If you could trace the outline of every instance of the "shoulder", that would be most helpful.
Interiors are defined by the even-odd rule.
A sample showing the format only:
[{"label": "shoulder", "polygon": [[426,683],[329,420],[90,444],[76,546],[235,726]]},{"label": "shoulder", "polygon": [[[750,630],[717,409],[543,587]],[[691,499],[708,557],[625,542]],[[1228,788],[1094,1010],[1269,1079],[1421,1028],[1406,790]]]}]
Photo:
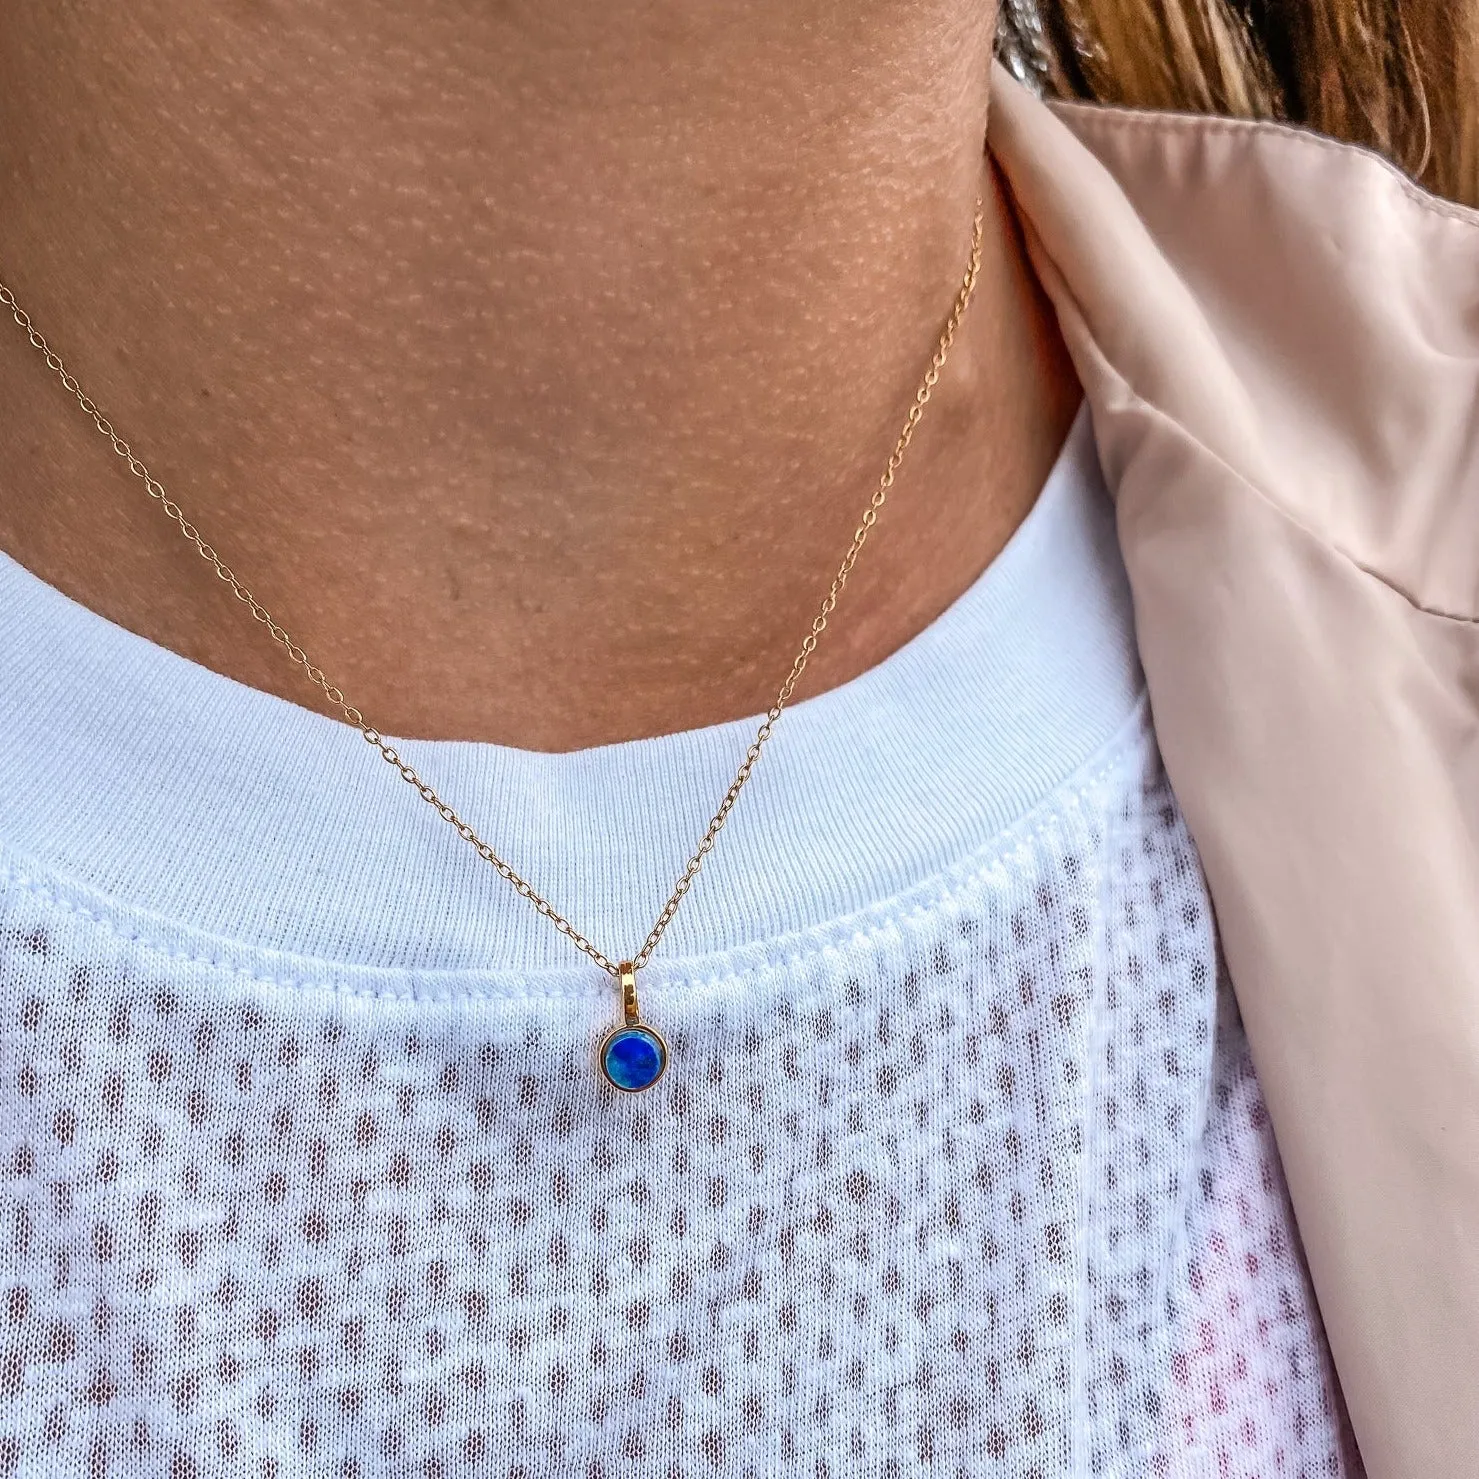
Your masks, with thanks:
[{"label": "shoulder", "polygon": [[[1048,222],[1048,253],[1059,263],[1099,345],[1146,399],[1197,435],[1206,413],[1166,383],[1194,360],[1236,400],[1243,444],[1217,449],[1238,460],[1251,434],[1265,456],[1248,471],[1300,523],[1427,609],[1473,618],[1479,611],[1479,212],[1431,195],[1378,154],[1292,125],[1037,100],[998,67],[992,132],[1012,158],[1011,181],[1037,193],[1031,177],[1045,170],[1071,181]],[[1105,217],[1133,217],[1101,231]]]},{"label": "shoulder", "polygon": [[1137,638],[1166,770],[1196,842],[1360,1448],[1372,1473],[1459,1473],[1479,1440],[1479,1414],[1460,1376],[1479,1367],[1479,1293],[1479,1247],[1464,1231],[1479,1225],[1479,1041],[1473,1029],[1479,934],[1479,757],[1479,248],[1479,214],[1428,196],[1374,154],[1285,126],[1043,103],[998,68],[988,143],[1012,190],[1034,265],[1055,306],[1086,393],[1133,591]]}]

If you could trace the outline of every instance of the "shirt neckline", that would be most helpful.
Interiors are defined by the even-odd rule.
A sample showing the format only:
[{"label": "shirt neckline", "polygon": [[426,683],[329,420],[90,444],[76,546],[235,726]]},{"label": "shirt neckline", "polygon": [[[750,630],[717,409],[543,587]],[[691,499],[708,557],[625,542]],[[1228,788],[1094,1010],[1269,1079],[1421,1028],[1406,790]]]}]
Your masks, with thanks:
[{"label": "shirt neckline", "polygon": [[[174,924],[246,945],[349,964],[429,970],[542,970],[579,965],[584,959],[341,722],[231,680],[102,618],[0,554],[0,845],[23,861]],[[1137,707],[1142,688],[1128,591],[1085,403],[1030,513],[992,564],[938,619],[879,664],[842,685],[791,704],[652,961],[710,954],[834,920],[906,890],[983,846],[1034,808],[1114,737]],[[516,869],[612,959],[638,948],[707,824],[759,722],[756,717],[556,755],[464,740],[395,742]]]}]

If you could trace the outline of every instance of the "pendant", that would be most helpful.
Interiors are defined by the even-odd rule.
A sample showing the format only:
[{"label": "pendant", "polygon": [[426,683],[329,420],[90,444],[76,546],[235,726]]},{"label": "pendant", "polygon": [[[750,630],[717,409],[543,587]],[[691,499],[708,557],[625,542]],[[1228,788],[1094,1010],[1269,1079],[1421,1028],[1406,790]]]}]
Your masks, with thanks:
[{"label": "pendant", "polygon": [[622,962],[619,967],[623,1001],[624,1021],[606,1033],[598,1044],[597,1057],[602,1074],[611,1086],[625,1093],[637,1093],[651,1087],[661,1077],[667,1066],[668,1052],[664,1038],[655,1030],[640,1021],[635,984],[635,966],[630,962]]}]

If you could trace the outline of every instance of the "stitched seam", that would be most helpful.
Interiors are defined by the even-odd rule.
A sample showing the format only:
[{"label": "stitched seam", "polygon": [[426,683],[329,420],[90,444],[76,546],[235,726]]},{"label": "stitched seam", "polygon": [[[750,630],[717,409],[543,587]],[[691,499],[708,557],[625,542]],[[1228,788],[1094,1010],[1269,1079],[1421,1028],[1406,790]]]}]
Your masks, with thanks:
[{"label": "stitched seam", "polygon": [[1132,128],[1173,130],[1180,133],[1265,133],[1284,141],[1309,146],[1340,155],[1352,154],[1376,165],[1417,205],[1435,215],[1472,227],[1479,227],[1479,210],[1434,195],[1423,189],[1386,156],[1368,146],[1356,142],[1336,139],[1304,126],[1271,120],[1234,118],[1185,112],[1137,109],[1072,100],[1049,100],[1046,105],[1056,113],[1071,112],[1097,129]]},{"label": "stitched seam", "polygon": [[1190,443],[1269,507],[1282,519],[1311,541],[1394,593],[1416,611],[1433,618],[1463,625],[1479,625],[1479,615],[1449,610],[1426,603],[1380,571],[1373,568],[1306,523],[1280,501],[1229,463],[1178,420],[1149,400],[1118,371],[1100,356],[1100,361],[1138,406],[1152,416],[1173,434]]},{"label": "stitched seam", "polygon": [[[887,938],[897,938],[904,925],[917,925],[936,909],[953,907],[982,880],[1041,839],[1061,817],[1081,811],[1088,796],[1129,758],[1149,715],[1143,692],[1132,712],[1088,764],[1095,767],[1068,789],[1060,788],[967,859],[891,898],[869,904],[854,914],[772,940],[731,947],[721,953],[754,955],[753,968],[701,973],[675,961],[669,968],[688,991],[707,990],[782,967],[795,971],[842,939],[875,947]],[[128,942],[163,960],[214,969],[256,986],[296,995],[315,994],[351,1000],[497,1004],[539,1000],[576,1000],[604,993],[575,982],[561,989],[486,992],[465,989],[423,990],[415,982],[480,973],[474,968],[423,971],[383,966],[345,966],[325,960],[327,969],[396,976],[410,981],[405,990],[360,988],[337,982],[265,975],[245,964],[195,950],[168,946],[142,928],[130,928],[107,913],[63,896],[45,882],[28,876],[17,864],[0,863],[0,892],[9,887],[42,901],[48,907],[90,921],[115,939]],[[850,926],[847,920],[876,915],[886,910],[896,910],[887,918]],[[811,938],[805,949],[794,943],[805,935]],[[545,967],[519,974],[540,974],[552,969]],[[266,950],[244,943],[242,951]]]},{"label": "stitched seam", "polygon": [[1479,626],[1479,614],[1472,615],[1459,611],[1451,611],[1422,602],[1383,573],[1333,545],[1329,545],[1353,566],[1404,600],[1416,611],[1436,619],[1463,625]]}]

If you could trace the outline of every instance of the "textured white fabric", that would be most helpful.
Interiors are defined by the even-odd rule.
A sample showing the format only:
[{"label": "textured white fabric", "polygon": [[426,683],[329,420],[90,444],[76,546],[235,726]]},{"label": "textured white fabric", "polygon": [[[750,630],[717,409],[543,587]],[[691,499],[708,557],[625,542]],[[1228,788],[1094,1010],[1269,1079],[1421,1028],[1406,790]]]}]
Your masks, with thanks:
[{"label": "textured white fabric", "polygon": [[[1359,1473],[1194,851],[1164,780],[1128,653],[1134,637],[1082,420],[1028,526],[966,599],[875,673],[789,713],[765,762],[776,782],[740,807],[694,893],[703,928],[644,976],[644,1005],[673,1047],[669,1075],[642,1097],[600,1089],[590,1046],[614,1013],[609,984],[578,961],[545,959],[521,912],[448,849],[443,873],[400,857],[405,903],[393,903],[316,816],[265,834],[230,799],[320,810],[342,759],[328,722],[230,685],[82,613],[11,566],[0,589],[0,714],[9,740],[0,837],[0,1475],[521,1476],[1166,1476],[1250,1479]],[[522,757],[490,747],[426,747],[469,777],[574,776],[593,800],[623,784],[677,797],[715,752],[710,730],[570,757]],[[793,900],[743,915],[753,870],[809,856],[830,768],[861,751],[873,769],[880,814],[856,818],[830,873],[798,870]],[[62,726],[84,694],[68,663],[42,670],[2,626],[8,611],[126,687],[134,709],[94,752]],[[204,730],[183,745],[169,695],[179,686],[296,746],[270,790],[250,766],[232,771]],[[564,823],[533,809],[513,834],[610,915],[627,906],[599,825],[590,852],[563,862],[545,845]],[[892,693],[936,721],[934,775],[911,775],[921,752],[855,727]],[[168,806],[158,766],[216,805],[190,834],[108,819]],[[386,782],[361,827],[433,849],[413,798]],[[1077,630],[1089,600],[1102,628]]]},{"label": "textured white fabric", "polygon": [[[0,556],[0,841],[135,907],[221,938],[328,960],[403,969],[564,970],[572,948],[342,724],[223,679],[104,622]],[[713,856],[669,928],[652,966],[776,937],[834,919],[913,885],[990,841],[1095,754],[1121,726],[1142,692],[1127,590],[1085,407],[1033,511],[983,577],[917,638],[854,681],[788,707]],[[568,754],[545,755],[489,744],[403,742],[421,770],[613,959],[638,948],[755,734],[760,717]],[[178,578],[203,603],[229,600],[204,564],[182,547]],[[138,498],[137,480],[113,466],[95,496]],[[481,681],[477,652],[467,653],[468,682]],[[243,615],[243,642],[265,640]]]}]

